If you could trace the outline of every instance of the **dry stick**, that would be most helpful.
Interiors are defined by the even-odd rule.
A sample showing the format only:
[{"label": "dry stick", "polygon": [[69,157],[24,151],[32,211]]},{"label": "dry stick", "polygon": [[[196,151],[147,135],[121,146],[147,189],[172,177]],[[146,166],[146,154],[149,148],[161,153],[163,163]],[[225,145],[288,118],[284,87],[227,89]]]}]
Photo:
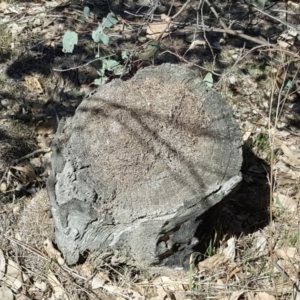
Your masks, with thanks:
[{"label": "dry stick", "polygon": [[[29,245],[23,242],[11,237],[5,236],[6,239],[29,251],[30,252],[35,254],[39,257],[44,260],[49,261],[50,258],[44,254],[44,253]],[[57,263],[56,261],[52,260],[53,263],[62,270],[70,277],[71,276],[76,277],[82,280],[87,281],[87,278],[84,277],[77,273],[67,266],[66,265],[62,266]],[[83,288],[75,282],[73,278],[71,277],[72,282],[81,289],[82,289],[89,294],[91,292],[89,292],[84,288]],[[47,276],[43,276],[45,277],[46,280],[47,278]]]},{"label": "dry stick", "polygon": [[255,6],[251,4],[249,4],[251,7],[252,8],[258,12],[270,18],[275,20],[288,27],[291,29],[296,30],[298,29],[297,26],[291,24],[285,21],[284,21],[277,17],[271,15],[262,10],[259,9]]},{"label": "dry stick", "polygon": [[41,118],[50,117],[46,114],[29,115],[27,114],[14,114],[12,115],[2,115],[1,114],[0,119],[12,119],[16,118],[21,119],[30,119],[28,118],[32,119]]},{"label": "dry stick", "polygon": [[238,57],[238,58],[230,69],[229,71],[224,74],[222,74],[222,79],[220,79],[220,81],[216,84],[218,85],[224,77],[225,77],[232,72],[232,71],[237,64],[253,51],[254,51],[260,48],[264,47],[266,46],[260,45],[255,47],[254,47],[249,50],[245,55]]},{"label": "dry stick", "polygon": [[23,160],[27,159],[37,154],[50,152],[51,150],[51,148],[47,148],[43,149],[39,149],[32,152],[18,159],[13,160],[12,163],[13,165],[18,163]]},{"label": "dry stick", "polygon": [[183,57],[180,55],[173,52],[169,50],[166,50],[159,54],[160,55],[161,55],[165,53],[169,53],[175,56],[180,60],[185,62],[186,63],[190,64],[200,69],[204,70],[208,72],[211,72],[213,75],[218,76],[222,76],[222,74],[217,73],[211,70],[196,64],[191,62],[187,60]]},{"label": "dry stick", "polygon": [[109,56],[100,57],[102,58],[97,58],[82,65],[66,69],[51,69],[54,71],[59,72],[63,72],[76,69],[87,66],[88,65],[96,61],[102,60],[112,56],[114,55],[107,55]]},{"label": "dry stick", "polygon": [[187,6],[191,1],[192,0],[187,0],[180,10],[173,16],[171,18],[172,20],[179,16],[179,15]]},{"label": "dry stick", "polygon": [[168,16],[170,16],[171,11],[174,5],[175,0],[172,0],[172,3],[170,7],[168,12]]},{"label": "dry stick", "polygon": [[[50,258],[44,254],[44,253],[33,247],[27,244],[12,237],[6,236],[4,236],[5,238],[11,242],[12,242],[29,251],[35,254],[42,259],[48,261]],[[59,265],[56,261],[52,260],[53,262],[63,270],[68,273],[80,279],[85,280],[86,280],[86,278],[78,274],[74,271],[65,265],[63,266]]]},{"label": "dry stick", "polygon": [[246,35],[242,33],[239,33],[233,30],[228,27],[227,26],[219,16],[215,9],[214,8],[211,4],[209,0],[205,0],[205,1],[209,6],[211,10],[219,21],[224,30],[225,33],[235,36],[240,37],[247,40],[263,45],[271,47],[276,47],[276,45],[274,44],[270,44],[269,42],[265,41]]},{"label": "dry stick", "polygon": [[[213,58],[212,69],[213,69],[216,63],[216,55],[215,55],[213,50],[207,38],[205,28],[203,31],[203,35],[205,40],[209,47],[211,54]],[[204,2],[203,0],[199,0],[199,5],[198,7],[199,9],[201,4],[201,22],[204,29],[204,17],[203,12]],[[197,26],[198,24],[198,11],[197,13]]]},{"label": "dry stick", "polygon": [[[290,93],[291,88],[293,87],[294,83],[296,80],[300,67],[299,65],[297,69],[297,70],[294,75],[291,83],[288,89],[288,90],[285,95],[284,100],[283,98],[281,108],[279,113],[279,117],[280,119],[282,114],[284,103],[285,105],[286,100],[289,94],[290,95],[293,93]],[[286,82],[286,78],[284,78],[284,80],[282,84],[283,87],[285,80]],[[286,71],[285,76],[287,73]]]},{"label": "dry stick", "polygon": [[286,271],[282,268],[281,267],[277,262],[274,262],[274,265],[277,270],[283,275],[285,280],[290,282],[291,284],[292,282],[293,288],[297,291],[295,292],[299,293],[299,287],[293,280]]},{"label": "dry stick", "polygon": [[[271,159],[270,166],[269,183],[270,187],[269,192],[270,190],[269,207],[270,207],[269,211],[269,215],[270,221],[269,219],[270,227],[270,237],[269,250],[271,266],[271,270],[273,277],[274,275],[274,264],[275,266],[273,249],[274,247],[272,229],[273,223],[272,225],[273,219],[272,211],[273,203],[273,177],[274,155],[274,149],[272,145],[274,145],[275,134],[271,136],[271,122],[272,124],[271,118],[273,103],[274,94],[275,88],[275,83],[273,83],[277,80],[274,78],[272,82],[273,82],[271,90],[271,101],[269,111],[269,125],[268,123],[269,131],[269,140],[271,147]],[[274,128],[276,128],[278,119],[277,118],[278,114],[278,110],[279,100],[278,102],[276,112],[275,120],[274,124]],[[276,282],[274,280],[275,289],[277,290],[276,286]],[[280,95],[282,90],[282,88],[279,93]]]},{"label": "dry stick", "polygon": [[288,55],[293,57],[297,57],[297,61],[298,60],[300,59],[299,51],[296,53],[289,51],[285,49],[283,49],[280,47],[277,46],[266,50],[265,49],[261,49],[260,51],[264,51],[275,52],[279,51],[283,52]]},{"label": "dry stick", "polygon": [[[287,55],[296,57],[295,56],[300,58],[300,56],[296,53],[283,49],[276,44],[269,43],[269,42],[258,38],[252,37],[241,32],[242,31],[237,31],[233,30],[226,26],[222,20],[220,20],[223,24],[224,25],[223,29],[206,26],[202,27],[196,24],[190,24],[189,26],[185,26],[186,29],[194,30],[196,28],[203,30],[206,30],[206,32],[215,32],[226,33],[247,40],[251,41],[262,46],[266,46],[272,48],[265,51],[269,51],[280,51],[278,50],[285,52]],[[179,24],[175,22],[171,22],[172,24],[177,25]],[[174,16],[170,18],[173,20]],[[218,18],[218,14],[216,12],[217,16]],[[137,15],[135,16],[139,16],[141,15]]]},{"label": "dry stick", "polygon": [[[234,64],[230,69],[229,71],[222,75],[222,78],[223,78],[229,74],[237,64],[238,62],[242,60],[253,51],[266,46],[262,45],[259,45],[259,46],[254,47],[249,50],[244,56],[238,58]],[[275,47],[277,48],[269,49],[261,49],[258,51],[272,51],[272,52],[280,50],[281,51],[291,56],[297,57],[297,60],[300,60],[300,56],[297,54],[284,49],[279,48],[281,47]],[[217,84],[217,85],[220,83],[222,79],[221,78],[220,80]]]}]

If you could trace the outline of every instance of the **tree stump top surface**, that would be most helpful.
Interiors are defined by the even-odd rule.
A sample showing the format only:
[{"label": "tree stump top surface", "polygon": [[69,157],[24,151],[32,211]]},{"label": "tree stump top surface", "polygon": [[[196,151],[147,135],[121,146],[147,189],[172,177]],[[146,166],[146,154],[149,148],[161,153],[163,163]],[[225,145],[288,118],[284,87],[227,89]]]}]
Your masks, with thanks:
[{"label": "tree stump top surface", "polygon": [[[163,166],[175,172],[187,163],[192,164],[198,161],[200,152],[203,148],[201,135],[202,129],[209,127],[210,119],[203,109],[203,105],[194,94],[186,83],[173,82],[167,83],[157,78],[137,76],[132,80],[125,82],[116,82],[106,90],[100,91],[97,96],[97,103],[88,102],[84,105],[86,121],[83,137],[86,141],[88,155],[104,180],[114,184],[118,190],[128,189],[140,183],[151,179],[153,170]],[[83,114],[79,120],[82,121]]]},{"label": "tree stump top surface", "polygon": [[[55,237],[58,245],[70,263],[76,262],[80,254],[87,249],[120,249],[124,255],[149,264],[160,262],[168,257],[159,242],[164,234],[177,228],[184,242],[188,244],[191,235],[181,226],[187,222],[195,222],[194,227],[198,224],[196,220],[210,208],[221,201],[237,184],[241,180],[240,169],[242,161],[240,132],[229,107],[218,94],[207,87],[194,72],[186,68],[168,64],[142,69],[129,81],[115,80],[101,87],[82,102],[73,118],[61,122],[56,138],[53,157],[53,170],[49,180],[49,192],[56,229]],[[138,246],[139,240],[144,238],[145,233],[148,237],[146,242],[147,252],[142,246]]]}]

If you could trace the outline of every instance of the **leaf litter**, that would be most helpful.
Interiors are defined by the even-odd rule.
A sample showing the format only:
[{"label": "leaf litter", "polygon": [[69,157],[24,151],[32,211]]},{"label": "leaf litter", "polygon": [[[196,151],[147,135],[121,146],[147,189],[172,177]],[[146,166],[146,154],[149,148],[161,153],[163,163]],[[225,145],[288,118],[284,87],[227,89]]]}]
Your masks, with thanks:
[{"label": "leaf litter", "polygon": [[[139,275],[124,284],[115,283],[110,277],[91,272],[89,276],[81,278],[85,285],[92,284],[88,277],[93,276],[95,289],[100,291],[105,285],[108,292],[120,299],[138,299],[148,292],[151,299],[192,299],[199,296],[204,298],[213,296],[218,299],[274,299],[278,297],[286,299],[291,297],[297,284],[299,259],[299,234],[298,230],[299,216],[299,140],[299,128],[293,124],[299,122],[297,113],[286,105],[283,109],[280,129],[270,133],[277,139],[273,150],[277,152],[273,167],[276,191],[273,195],[271,209],[276,219],[267,227],[239,236],[230,247],[220,248],[218,252],[202,261],[203,270],[192,269],[192,275],[185,274],[185,279],[170,280],[170,276],[158,276],[148,280]],[[43,243],[47,237],[51,240],[52,222],[49,216],[49,205],[46,190],[40,190],[30,199],[23,198],[19,201],[11,203],[0,211],[2,219],[10,220],[6,226],[6,233],[18,238],[23,244],[8,247],[7,242],[1,241],[0,264],[1,295],[3,299],[12,299],[13,295],[25,291],[31,298],[44,299],[54,299],[59,296],[69,300],[69,294],[66,290],[65,280],[68,276],[51,265],[52,255],[43,250]],[[251,146],[256,141],[261,138],[261,134],[270,135],[268,124],[270,101],[270,82],[259,81],[259,76],[274,76],[279,88],[288,89],[289,85],[285,80],[288,75],[285,69],[280,67],[281,62],[277,60],[270,74],[257,68],[250,69],[246,58],[243,71],[235,73],[233,69],[223,81],[220,91],[230,103],[244,133],[244,143]],[[30,26],[34,27],[32,32],[44,34],[50,47],[55,48],[59,39],[64,31],[65,26],[56,21],[55,17],[47,16],[46,11],[49,7],[58,7],[61,3],[49,0],[46,5],[37,3],[28,5],[0,2],[1,23],[9,22],[13,16],[15,22],[7,27],[7,32],[11,34],[13,39],[9,45],[10,49],[14,51],[20,46],[19,41],[29,34]],[[243,211],[240,203],[234,205],[231,201],[223,211],[227,222],[235,222],[235,229],[241,228],[240,232],[262,221],[256,217],[261,211]],[[8,190],[17,185],[9,185],[18,177],[18,184],[26,186],[29,181],[39,184],[38,175],[31,165],[11,165],[6,177],[7,181],[1,181],[1,193],[6,195]],[[47,82],[32,74],[25,74],[23,87],[35,97],[47,95]],[[251,184],[256,184],[270,172],[261,161],[257,163],[246,157],[247,165],[245,174]],[[1,98],[1,108],[5,113],[15,115],[17,111],[22,116],[26,115],[26,107],[16,101],[9,109],[6,98]],[[148,32],[156,38],[169,29],[169,20],[165,19],[165,23],[149,23]],[[251,148],[257,156],[267,162],[271,145],[263,145],[261,141]],[[284,49],[290,49],[293,45],[295,33],[289,32],[281,35],[277,42]],[[188,52],[199,51],[207,43],[196,39],[189,47]],[[237,62],[240,56],[239,49],[228,49],[226,60],[230,58]],[[285,273],[284,282],[274,287],[266,274],[270,271],[274,271],[274,280],[280,281]],[[269,257],[270,240],[274,246],[275,265],[273,269]],[[56,130],[49,132],[45,129],[37,134],[45,139]],[[40,145],[46,149],[52,141],[43,140]],[[290,102],[297,101],[298,94],[289,95]],[[299,3],[289,1],[289,7],[294,6],[299,10]],[[63,9],[62,14],[75,15],[76,11],[67,11]],[[255,196],[257,192],[256,186],[247,190]],[[245,195],[243,204],[247,209],[249,195]],[[39,252],[48,257],[46,261],[38,256]],[[125,277],[125,274],[118,274],[119,283]],[[81,288],[75,289],[73,293],[80,295]],[[11,121],[4,121],[1,126],[6,126]],[[58,254],[54,251],[53,257],[55,261]],[[47,283],[51,286],[51,291],[46,289]],[[24,155],[18,154],[13,159],[19,158]],[[229,257],[223,252],[227,248]],[[28,277],[34,285],[29,285]],[[18,71],[13,74],[17,79]],[[188,278],[193,283],[190,287]],[[213,80],[208,81],[214,86]],[[232,241],[230,235],[227,241]]]}]

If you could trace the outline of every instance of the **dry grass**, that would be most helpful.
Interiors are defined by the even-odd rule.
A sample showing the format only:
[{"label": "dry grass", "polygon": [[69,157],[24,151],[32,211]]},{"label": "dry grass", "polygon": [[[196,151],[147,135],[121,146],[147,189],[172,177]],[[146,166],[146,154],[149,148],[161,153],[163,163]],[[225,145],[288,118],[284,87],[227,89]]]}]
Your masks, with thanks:
[{"label": "dry grass", "polygon": [[[53,299],[54,292],[60,289],[62,299],[211,299],[299,299],[300,228],[299,223],[299,155],[300,151],[299,112],[299,92],[290,88],[299,78],[299,59],[288,56],[283,52],[255,51],[224,46],[219,62],[223,64],[219,69],[212,69],[216,64],[203,63],[204,67],[217,73],[221,71],[226,75],[215,77],[215,86],[232,107],[236,118],[244,135],[244,158],[243,173],[244,181],[241,188],[230,200],[221,213],[219,219],[209,224],[214,232],[206,237],[206,247],[202,254],[202,261],[208,263],[205,267],[198,263],[188,271],[154,269],[144,270],[134,266],[106,264],[104,253],[102,260],[96,259],[90,254],[85,263],[71,268],[60,266],[50,258],[44,247],[44,240],[52,237],[53,223],[49,211],[49,203],[45,188],[32,197],[11,197],[10,201],[1,203],[0,212],[1,249],[4,253],[6,266],[10,260],[14,261],[21,285],[14,289],[10,283],[1,281],[1,286],[8,286],[14,290],[15,296],[26,295],[28,299]],[[14,41],[8,33],[0,37],[0,61],[2,68],[8,68],[9,63],[13,64],[8,77],[2,74],[0,78],[1,95],[14,95],[16,100],[10,109],[1,106],[2,111],[9,114],[16,114],[24,109],[30,112],[49,100],[48,94],[41,98],[25,89],[21,81],[12,79],[19,72],[22,76],[28,71],[26,61],[21,64],[14,64],[13,58],[17,58],[22,47],[28,43],[29,39]],[[32,124],[25,123],[25,127],[21,129],[22,122],[1,121],[1,130],[10,133],[17,138],[23,136],[30,137],[34,135]],[[228,239],[234,237],[234,255],[229,258],[223,253]],[[192,64],[199,64],[198,55],[199,50],[207,58],[210,51],[198,49],[196,53],[192,51],[188,59],[198,58]],[[41,81],[48,85],[55,76],[50,73],[43,73]],[[177,39],[170,38],[164,45],[176,48]],[[53,284],[52,271],[58,281],[57,286]],[[204,76],[207,72],[202,68],[200,73]],[[35,101],[31,101],[28,95],[33,96]],[[13,41],[16,48],[10,48]],[[287,84],[290,79],[291,85]]]}]

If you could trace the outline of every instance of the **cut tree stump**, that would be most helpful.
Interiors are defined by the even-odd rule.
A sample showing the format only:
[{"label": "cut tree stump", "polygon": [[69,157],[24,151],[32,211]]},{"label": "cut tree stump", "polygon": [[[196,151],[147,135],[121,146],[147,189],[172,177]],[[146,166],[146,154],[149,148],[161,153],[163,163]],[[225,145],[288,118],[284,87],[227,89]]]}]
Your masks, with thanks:
[{"label": "cut tree stump", "polygon": [[241,181],[240,171],[242,162],[241,136],[239,128],[227,103],[215,92],[207,87],[193,71],[176,65],[164,64],[164,65],[142,69],[129,81],[114,80],[106,85],[101,86],[81,103],[76,112],[74,117],[61,120],[53,145],[52,172],[48,180],[48,188],[55,225],[54,241],[62,252],[68,264],[75,264],[84,253],[91,250],[98,255],[109,256],[115,261],[119,260],[146,266],[156,265],[181,266],[188,262],[189,256],[200,243],[197,233],[208,210],[220,203]]}]

